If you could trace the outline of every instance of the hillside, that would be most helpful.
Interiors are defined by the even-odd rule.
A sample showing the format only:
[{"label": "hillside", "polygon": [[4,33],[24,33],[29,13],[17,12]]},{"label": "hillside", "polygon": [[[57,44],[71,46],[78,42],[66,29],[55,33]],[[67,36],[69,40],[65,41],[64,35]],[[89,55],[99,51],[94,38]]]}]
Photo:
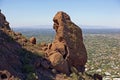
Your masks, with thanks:
[{"label": "hillside", "polygon": [[[15,32],[10,28],[8,22],[6,25],[6,21],[7,22],[5,17],[1,12],[0,14],[1,15],[0,17],[1,21],[0,22],[0,59],[0,80],[6,80],[4,79],[11,80],[61,80],[61,79],[63,80],[68,79],[66,80],[81,79],[88,78],[92,79],[92,77],[86,75],[86,77],[82,77],[83,75],[77,73],[82,73],[77,71],[76,68],[71,66],[72,67],[70,69],[66,67],[66,69],[70,70],[68,72],[69,74],[66,73],[66,71],[63,75],[64,71],[65,70],[59,69],[63,67],[59,65],[62,65],[60,61],[62,61],[62,62],[66,59],[68,62],[67,57],[65,58],[65,55],[62,56],[61,53],[57,52],[55,54],[57,56],[53,58],[52,58],[53,56],[48,57],[48,54],[50,54],[53,52],[49,53],[50,50],[52,50],[51,51],[55,49],[49,49],[46,56],[46,51],[45,47],[50,45],[45,43],[43,44],[36,44],[36,39],[34,38],[28,39],[20,33],[16,32]],[[86,62],[86,59],[85,62],[83,62],[80,64],[78,65],[84,66]],[[72,64],[73,62],[75,66],[76,64],[77,69],[78,64],[75,63],[71,60]],[[81,57],[80,59],[82,61],[84,61]],[[72,59],[72,55],[71,57],[69,59]],[[71,65],[72,65],[70,62],[68,63]],[[67,43],[66,46],[69,46]],[[63,15],[64,13],[66,17],[66,15],[64,12]],[[60,58],[64,57],[63,59]],[[81,67],[82,68],[78,70],[80,70],[83,68]],[[66,74],[68,75],[65,76],[65,74]],[[57,45],[59,43],[58,41]],[[58,58],[55,58],[57,57],[58,55]],[[54,62],[51,61],[54,60]],[[70,55],[72,54],[71,52]],[[55,64],[53,63],[56,62]],[[67,65],[66,62],[65,64]],[[66,48],[64,49],[66,50]],[[52,54],[54,55],[54,53]],[[66,52],[65,54],[67,54]],[[67,51],[68,52],[70,51]],[[77,56],[76,57],[77,59]],[[58,60],[55,60],[56,59]]]},{"label": "hillside", "polygon": [[[120,46],[119,39],[120,41],[119,35],[113,34],[115,35],[109,34],[85,34],[82,39],[82,33],[78,26],[71,22],[70,18],[66,13],[62,12],[62,14],[60,11],[59,16],[58,16],[54,18],[54,28],[56,32],[55,39],[53,39],[55,33],[48,30],[47,33],[43,31],[44,34],[39,34],[42,35],[43,36],[38,37],[38,33],[31,31],[28,30],[28,32],[25,31],[26,37],[20,33],[12,30],[11,29],[4,15],[0,16],[5,18],[1,18],[0,29],[0,76],[0,80],[6,80],[4,79],[11,80],[94,80],[99,79],[97,80],[102,80],[102,76],[104,80],[108,79],[112,79],[119,78],[120,74],[119,69],[120,65],[119,54],[120,50]],[[86,58],[86,51],[87,49],[87,54],[88,58]],[[7,22],[7,25],[3,24]],[[31,39],[31,38],[31,37],[35,39]],[[36,44],[36,40],[37,38],[37,42]],[[85,42],[85,46],[84,48],[84,44]],[[45,42],[40,42],[43,41]],[[75,51],[72,50],[74,49]],[[76,53],[79,52],[81,53]],[[87,64],[86,62],[87,59]]]},{"label": "hillside", "polygon": [[[90,74],[98,73],[102,75],[104,79],[104,80],[109,79],[113,79],[118,77],[119,79],[120,73],[120,68],[118,67],[120,67],[119,63],[120,64],[119,56],[120,52],[120,38],[119,31],[115,32],[115,30],[112,31],[112,30],[108,32],[109,31],[105,32],[107,30],[100,30],[100,33],[99,30],[94,31],[92,30],[88,31],[90,30],[85,30],[85,32],[83,32],[84,36],[83,35],[85,45],[87,50],[88,56],[88,61],[86,67],[87,67],[86,70],[87,73]],[[39,44],[45,42],[47,43],[52,42],[54,34],[55,33],[50,31],[52,30],[43,29],[45,30],[40,29],[34,30],[36,29],[28,30],[30,31],[26,30],[25,31],[25,32],[21,29],[18,28],[17,30],[15,29],[17,31],[22,32],[27,38],[32,37],[30,36],[35,35],[34,37],[36,37],[38,45]],[[45,34],[41,31],[46,31],[48,32],[44,35]],[[32,35],[30,33],[34,33]],[[37,33],[37,34],[35,33],[36,31]],[[44,36],[41,35],[43,34]]]},{"label": "hillside", "polygon": [[49,77],[48,75],[50,74],[48,74],[49,72],[52,76],[51,70],[46,69],[46,66],[49,64],[47,60],[43,57],[42,57],[43,55],[39,46],[33,44],[28,41],[30,40],[28,40],[23,36],[21,35],[23,34],[12,32],[14,31],[3,29],[1,29],[0,32],[0,43],[1,41],[0,46],[0,60],[3,62],[0,62],[0,68],[1,72],[0,74],[2,77],[2,74],[6,74],[6,78],[13,80],[15,79],[30,80],[36,80],[37,78],[42,79]]}]

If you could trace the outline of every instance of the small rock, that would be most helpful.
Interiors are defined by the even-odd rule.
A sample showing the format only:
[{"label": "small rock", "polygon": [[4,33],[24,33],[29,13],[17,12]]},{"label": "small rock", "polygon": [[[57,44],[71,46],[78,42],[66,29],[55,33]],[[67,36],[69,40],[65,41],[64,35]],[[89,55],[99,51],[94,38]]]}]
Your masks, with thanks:
[{"label": "small rock", "polygon": [[42,46],[46,46],[48,45],[44,42],[41,42],[41,46],[44,47]]},{"label": "small rock", "polygon": [[42,50],[45,51],[47,50],[47,47],[43,47]]},{"label": "small rock", "polygon": [[22,39],[22,42],[27,42],[27,39]]},{"label": "small rock", "polygon": [[57,73],[56,69],[52,69],[52,71],[53,73]]},{"label": "small rock", "polygon": [[32,44],[36,44],[36,38],[35,37],[31,37],[29,40]]}]

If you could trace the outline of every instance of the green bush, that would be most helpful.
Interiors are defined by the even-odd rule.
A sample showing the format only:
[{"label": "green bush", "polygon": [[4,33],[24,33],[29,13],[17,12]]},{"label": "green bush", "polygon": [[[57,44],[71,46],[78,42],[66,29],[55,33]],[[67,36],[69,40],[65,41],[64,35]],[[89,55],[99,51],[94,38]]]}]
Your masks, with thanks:
[{"label": "green bush", "polygon": [[29,73],[27,76],[26,80],[38,80],[38,76],[34,73]]},{"label": "green bush", "polygon": [[69,76],[73,79],[71,80],[79,80],[79,76],[77,74],[73,73]]},{"label": "green bush", "polygon": [[26,73],[34,72],[34,67],[32,65],[28,64],[27,64],[23,66],[22,71]]}]

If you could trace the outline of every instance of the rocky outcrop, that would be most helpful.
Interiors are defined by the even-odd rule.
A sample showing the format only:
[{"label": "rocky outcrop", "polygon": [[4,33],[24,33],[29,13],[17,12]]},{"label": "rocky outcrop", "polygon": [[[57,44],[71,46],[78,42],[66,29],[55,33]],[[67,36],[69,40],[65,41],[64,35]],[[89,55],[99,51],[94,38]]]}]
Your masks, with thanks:
[{"label": "rocky outcrop", "polygon": [[29,40],[32,44],[36,44],[36,38],[35,37],[31,37]]},{"label": "rocky outcrop", "polygon": [[[77,70],[82,71],[80,72],[84,71],[84,66],[87,60],[87,55],[86,50],[84,46],[82,36],[82,32],[80,28],[71,21],[69,16],[66,13],[62,12],[58,12],[54,18],[53,20],[54,22],[54,28],[56,32],[56,35],[54,40],[53,43],[48,44],[44,43],[41,43],[40,46],[37,44],[36,43],[36,39],[33,37],[31,40],[31,41],[24,37],[21,33],[15,32],[12,30],[10,30],[10,27],[6,26],[3,27],[3,25],[2,21],[0,23],[0,80],[43,80],[67,80],[71,77],[69,77],[58,73],[60,72],[68,74]],[[95,80],[101,77],[98,75],[94,75]],[[80,74],[80,78],[83,79],[81,76]],[[1,21],[2,19],[3,17],[1,18],[0,16]],[[88,79],[91,80],[93,79],[91,79],[90,78]],[[75,80],[73,79],[71,78],[72,79],[70,80]],[[0,15],[2,14],[1,12]],[[75,70],[74,67],[76,68]],[[87,79],[84,80],[89,80]]]},{"label": "rocky outcrop", "polygon": [[74,24],[71,20],[69,16],[70,15],[68,15],[64,12],[58,12],[55,16],[53,20],[54,21],[54,25],[53,28],[55,29],[56,33],[55,38],[53,42],[53,43],[48,46],[48,50],[46,54],[48,58],[48,59],[51,63],[55,69],[61,72],[69,74],[70,73],[70,69],[71,67],[75,67],[78,70],[82,72],[84,72],[84,65],[86,64],[87,60],[87,54],[86,49],[83,43],[82,31],[81,31],[80,27]]},{"label": "rocky outcrop", "polygon": [[[13,32],[15,31],[9,29],[5,27],[2,27],[0,24],[0,80],[38,80],[39,77],[39,80],[42,80],[44,78],[47,80],[48,80],[49,76],[47,75],[53,76],[52,72],[51,70],[47,70],[49,69],[51,64],[50,63],[48,60],[43,57],[44,56],[41,50],[41,46],[35,45],[33,44],[36,44],[36,39],[33,37],[31,41],[24,37],[21,33],[17,32]],[[36,76],[30,76],[33,75],[34,72],[35,73],[34,75]],[[1,20],[1,16],[0,18]]]},{"label": "rocky outcrop", "polygon": [[6,17],[1,13],[1,9],[0,12],[0,28],[5,28],[9,30],[10,30],[10,28],[9,24],[6,20]]}]

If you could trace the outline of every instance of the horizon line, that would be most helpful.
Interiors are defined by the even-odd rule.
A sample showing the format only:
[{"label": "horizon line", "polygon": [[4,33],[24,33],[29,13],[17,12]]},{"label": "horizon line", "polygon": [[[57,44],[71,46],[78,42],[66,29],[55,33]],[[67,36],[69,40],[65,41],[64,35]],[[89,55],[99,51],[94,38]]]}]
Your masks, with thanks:
[{"label": "horizon line", "polygon": [[[85,29],[120,29],[119,25],[118,27],[111,26],[107,26],[93,25],[78,25],[80,28]],[[25,26],[9,26],[12,28],[33,28],[31,29],[36,28],[50,29],[54,27],[52,27],[53,25],[29,25],[31,26],[27,25]],[[42,26],[43,26],[43,27],[42,28]],[[51,27],[50,27],[50,26],[51,26]]]}]

